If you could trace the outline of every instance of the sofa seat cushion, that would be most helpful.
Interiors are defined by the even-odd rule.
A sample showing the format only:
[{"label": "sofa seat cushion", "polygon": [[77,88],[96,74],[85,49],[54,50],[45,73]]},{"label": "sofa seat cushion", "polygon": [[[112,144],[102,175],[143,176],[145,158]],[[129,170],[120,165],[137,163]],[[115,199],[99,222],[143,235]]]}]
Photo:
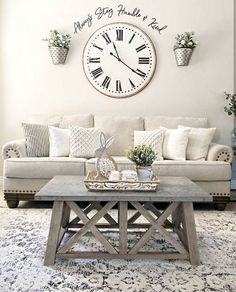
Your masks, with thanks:
[{"label": "sofa seat cushion", "polygon": [[86,159],[82,158],[57,157],[46,157],[34,158],[29,157],[25,158],[12,158],[4,160],[4,176],[10,178],[31,178],[46,179],[50,179],[57,175],[85,175],[85,165]]},{"label": "sofa seat cushion", "polygon": [[[127,157],[123,156],[112,156],[117,164],[118,170],[134,169],[135,169],[135,165],[134,162],[130,161]],[[97,158],[91,158],[86,161],[86,173],[96,170],[96,166]]]},{"label": "sofa seat cushion", "polygon": [[230,180],[231,176],[231,168],[230,164],[226,162],[214,161],[192,161],[188,160],[184,161],[165,160],[161,161],[155,161],[153,164],[153,170],[154,174],[164,176],[184,176],[194,181],[225,181]]}]

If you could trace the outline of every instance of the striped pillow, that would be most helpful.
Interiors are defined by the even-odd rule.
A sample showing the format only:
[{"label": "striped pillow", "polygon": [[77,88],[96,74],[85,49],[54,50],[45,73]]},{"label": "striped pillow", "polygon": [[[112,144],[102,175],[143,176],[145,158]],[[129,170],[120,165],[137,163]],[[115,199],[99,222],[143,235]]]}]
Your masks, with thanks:
[{"label": "striped pillow", "polygon": [[[45,157],[49,156],[49,132],[48,125],[32,124],[26,123],[22,123],[23,130],[25,138],[26,146],[26,152],[28,157]],[[54,124],[54,126],[58,126],[58,124]]]}]

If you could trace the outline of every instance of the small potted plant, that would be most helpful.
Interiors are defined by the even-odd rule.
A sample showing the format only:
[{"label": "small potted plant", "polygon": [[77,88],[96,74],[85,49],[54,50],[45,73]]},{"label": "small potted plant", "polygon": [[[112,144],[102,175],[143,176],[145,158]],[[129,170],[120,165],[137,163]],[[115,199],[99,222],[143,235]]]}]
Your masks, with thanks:
[{"label": "small potted plant", "polygon": [[225,92],[225,98],[228,103],[228,106],[224,106],[224,110],[228,115],[233,116],[234,116],[234,127],[231,132],[231,145],[234,150],[236,150],[236,94],[230,94]]},{"label": "small potted plant", "polygon": [[64,64],[69,50],[71,38],[72,37],[68,34],[62,34],[60,33],[56,30],[51,30],[50,33],[50,37],[48,38],[43,39],[43,40],[48,42],[48,45],[51,56],[54,65],[55,64]]},{"label": "small potted plant", "polygon": [[157,157],[157,153],[149,146],[141,145],[139,145],[128,151],[127,156],[128,158],[136,164],[137,171],[138,177],[141,180],[146,180],[151,178],[152,170],[151,166]]},{"label": "small potted plant", "polygon": [[188,65],[192,55],[192,53],[194,49],[197,45],[197,43],[194,39],[194,32],[185,32],[181,34],[177,34],[176,38],[176,43],[174,46],[174,51],[177,65],[180,66],[186,66]]}]

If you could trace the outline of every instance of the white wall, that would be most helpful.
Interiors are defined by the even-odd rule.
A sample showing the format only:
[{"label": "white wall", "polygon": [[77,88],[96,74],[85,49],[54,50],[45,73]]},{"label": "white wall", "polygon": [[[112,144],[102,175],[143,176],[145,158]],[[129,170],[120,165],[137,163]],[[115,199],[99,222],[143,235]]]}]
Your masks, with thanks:
[{"label": "white wall", "polygon": [[[87,113],[119,115],[159,115],[208,117],[211,125],[218,128],[216,139],[219,142],[229,144],[230,132],[234,121],[223,112],[224,100],[223,91],[232,92],[234,84],[233,33],[233,0],[135,0],[112,1],[104,0],[99,1],[59,0],[2,0],[0,10],[0,31],[1,35],[0,58],[0,105],[1,109],[0,120],[0,146],[5,142],[22,136],[20,122],[33,113]],[[90,35],[98,28],[108,23],[116,21],[132,23],[144,30],[151,38],[156,48],[158,61],[155,75],[151,83],[138,95],[125,99],[113,99],[99,93],[88,82],[83,72],[82,63],[82,54],[83,48]],[[94,20],[92,28],[85,28],[81,33],[74,35],[73,22],[82,20],[98,6],[111,6],[116,12],[116,8],[119,3],[124,4],[129,11],[136,7],[141,8],[141,13],[158,19],[160,25],[169,25],[160,35],[139,19],[127,16],[114,17],[110,19]],[[56,29],[73,35],[72,45],[66,64],[61,66],[52,65],[46,43],[40,40],[48,34],[50,29]],[[177,67],[172,50],[176,33],[185,31],[195,31],[199,45],[194,52],[190,65],[186,67]]]}]

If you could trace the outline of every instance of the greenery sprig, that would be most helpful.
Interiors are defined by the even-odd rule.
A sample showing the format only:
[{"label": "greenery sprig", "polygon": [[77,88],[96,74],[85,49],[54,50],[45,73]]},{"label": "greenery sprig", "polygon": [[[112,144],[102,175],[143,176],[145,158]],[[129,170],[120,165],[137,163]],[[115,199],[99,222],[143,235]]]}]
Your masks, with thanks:
[{"label": "greenery sprig", "polygon": [[177,34],[176,38],[176,43],[174,47],[174,49],[181,48],[189,48],[194,49],[198,44],[194,39],[194,32],[185,32],[181,34]]},{"label": "greenery sprig", "polygon": [[70,45],[71,37],[69,34],[62,34],[60,33],[56,30],[50,30],[50,37],[48,38],[43,39],[43,41],[47,41],[49,46],[52,46],[65,48],[69,49]]},{"label": "greenery sprig", "polygon": [[140,166],[151,166],[157,157],[157,153],[149,146],[141,145],[139,145],[128,151],[127,156],[127,157],[137,165]]},{"label": "greenery sprig", "polygon": [[236,94],[231,94],[224,92],[225,96],[225,98],[228,102],[228,107],[226,106],[224,106],[224,110],[228,115],[232,115],[236,116]]}]

